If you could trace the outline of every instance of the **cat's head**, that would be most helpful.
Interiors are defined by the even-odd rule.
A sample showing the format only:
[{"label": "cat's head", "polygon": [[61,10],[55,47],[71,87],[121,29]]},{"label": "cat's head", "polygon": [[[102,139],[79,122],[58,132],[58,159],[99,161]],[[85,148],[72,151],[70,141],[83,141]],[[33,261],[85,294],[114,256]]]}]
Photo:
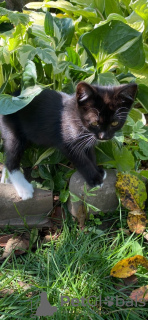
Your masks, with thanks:
[{"label": "cat's head", "polygon": [[76,94],[77,102],[80,115],[83,124],[90,132],[94,133],[98,140],[108,140],[112,138],[116,132],[122,128],[126,120],[128,113],[130,110],[136,95],[137,89],[137,85],[134,83],[116,86],[104,86],[90,85],[85,82],[81,82],[77,85]]}]

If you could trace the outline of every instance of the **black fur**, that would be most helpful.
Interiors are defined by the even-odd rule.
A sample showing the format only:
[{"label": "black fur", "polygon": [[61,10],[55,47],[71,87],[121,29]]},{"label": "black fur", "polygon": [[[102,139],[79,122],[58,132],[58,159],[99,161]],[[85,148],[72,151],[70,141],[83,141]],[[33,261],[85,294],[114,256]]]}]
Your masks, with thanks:
[{"label": "black fur", "polygon": [[[77,87],[76,94],[71,96],[64,93],[48,89],[43,90],[38,96],[36,96],[30,104],[21,110],[13,114],[1,116],[0,123],[6,156],[6,166],[9,172],[19,169],[21,157],[26,147],[28,141],[40,145],[48,147],[52,146],[57,148],[68,158],[72,161],[75,166],[83,176],[90,186],[100,185],[103,181],[104,171],[96,165],[94,151],[94,146],[97,140],[107,140],[112,138],[117,130],[119,130],[124,124],[128,113],[134,100],[138,85],[134,84],[125,85],[114,87],[109,87],[91,86],[84,82],[80,82]],[[116,122],[119,122],[115,127],[111,124]]]}]

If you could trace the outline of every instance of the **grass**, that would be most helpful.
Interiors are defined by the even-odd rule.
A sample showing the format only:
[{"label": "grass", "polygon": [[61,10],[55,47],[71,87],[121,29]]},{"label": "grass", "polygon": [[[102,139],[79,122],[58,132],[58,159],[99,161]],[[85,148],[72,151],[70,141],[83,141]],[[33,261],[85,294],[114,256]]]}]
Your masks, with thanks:
[{"label": "grass", "polygon": [[[138,269],[137,275],[138,279],[138,285],[131,284],[125,287],[122,280],[110,276],[110,269],[120,260],[143,252],[146,257],[146,250],[141,236],[136,237],[133,233],[130,237],[126,235],[121,231],[115,231],[99,232],[99,230],[86,233],[78,229],[76,223],[65,221],[63,231],[58,239],[39,246],[35,252],[29,251],[24,255],[17,257],[14,254],[11,261],[7,259],[3,262],[0,268],[0,290],[5,289],[12,289],[13,293],[4,294],[0,299],[0,319],[10,320],[13,319],[24,320],[33,317],[33,319],[77,320],[82,319],[116,320],[120,319],[125,320],[134,320],[147,319],[148,306],[142,306],[138,303],[128,307],[127,305],[122,306],[124,300],[125,305],[129,299],[129,294],[133,289],[147,284],[148,275],[144,269]],[[57,311],[51,316],[35,316],[36,310],[40,303],[40,293],[44,291],[47,293],[47,297],[50,304],[57,307]],[[61,300],[63,296],[67,296],[70,302],[61,306]],[[108,297],[114,303],[110,306],[104,303]],[[22,286],[22,282],[29,285],[27,289]],[[119,299],[118,306],[115,299]],[[100,295],[102,304],[100,307]],[[71,300],[75,298],[79,300]],[[75,302],[76,306],[72,306]],[[92,295],[93,297],[88,300]]]}]

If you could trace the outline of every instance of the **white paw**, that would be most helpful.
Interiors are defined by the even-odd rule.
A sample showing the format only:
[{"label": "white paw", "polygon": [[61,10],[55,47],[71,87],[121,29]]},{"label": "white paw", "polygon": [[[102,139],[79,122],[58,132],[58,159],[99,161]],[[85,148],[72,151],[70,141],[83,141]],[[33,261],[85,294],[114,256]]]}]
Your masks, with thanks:
[{"label": "white paw", "polygon": [[26,200],[32,198],[33,198],[33,194],[34,190],[32,185],[26,181],[27,183],[23,186],[17,186],[16,190],[18,194],[22,199],[22,200]]},{"label": "white paw", "polygon": [[17,170],[14,171],[10,173],[9,171],[9,176],[11,181],[19,196],[24,200],[25,200],[29,199],[33,197],[33,193],[34,191],[33,187],[25,178],[21,171]]}]

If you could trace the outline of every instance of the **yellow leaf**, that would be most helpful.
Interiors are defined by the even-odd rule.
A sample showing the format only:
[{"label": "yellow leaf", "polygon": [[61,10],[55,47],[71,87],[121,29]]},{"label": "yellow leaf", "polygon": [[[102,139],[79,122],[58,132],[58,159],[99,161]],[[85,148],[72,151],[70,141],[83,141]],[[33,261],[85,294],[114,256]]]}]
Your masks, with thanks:
[{"label": "yellow leaf", "polygon": [[120,195],[121,203],[122,201],[123,206],[132,211],[139,211],[140,214],[141,209],[144,209],[145,203],[147,196],[145,184],[136,176],[130,174],[126,174],[118,173],[117,178],[116,187]]},{"label": "yellow leaf", "polygon": [[129,228],[131,232],[134,232],[138,234],[143,233],[144,229],[145,231],[146,226],[146,222],[147,222],[145,213],[140,213],[139,215],[139,212],[138,212],[133,211],[128,213],[127,222]]},{"label": "yellow leaf", "polygon": [[141,265],[148,269],[148,260],[144,257],[140,255],[136,255],[136,256],[129,258],[124,259],[118,262],[112,269],[110,275],[114,277],[121,278],[126,278],[136,273],[138,265]]}]

